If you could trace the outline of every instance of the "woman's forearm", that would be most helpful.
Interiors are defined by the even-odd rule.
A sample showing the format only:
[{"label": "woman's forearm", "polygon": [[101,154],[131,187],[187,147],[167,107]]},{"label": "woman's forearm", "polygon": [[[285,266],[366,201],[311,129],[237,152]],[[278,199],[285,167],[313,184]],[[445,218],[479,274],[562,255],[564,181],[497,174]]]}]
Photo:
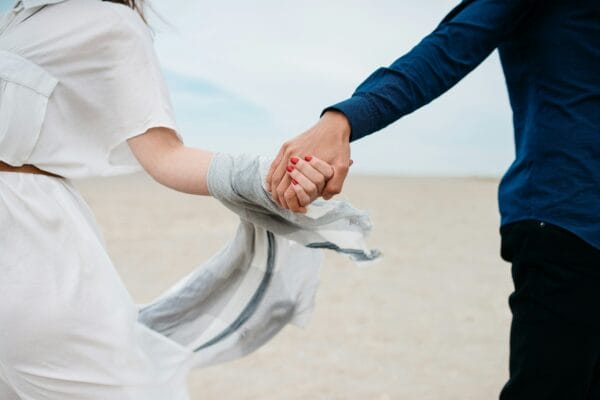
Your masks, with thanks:
[{"label": "woman's forearm", "polygon": [[180,192],[199,195],[209,195],[207,184],[207,173],[213,154],[207,151],[199,149],[191,148],[181,145],[180,147],[167,151],[157,159],[156,164],[150,168],[145,169],[155,180],[163,185]]},{"label": "woman's forearm", "polygon": [[209,195],[207,184],[207,173],[213,154],[207,151],[184,146],[173,131],[165,128],[155,128],[128,141],[130,148],[144,169],[159,183],[180,192],[199,195]]}]

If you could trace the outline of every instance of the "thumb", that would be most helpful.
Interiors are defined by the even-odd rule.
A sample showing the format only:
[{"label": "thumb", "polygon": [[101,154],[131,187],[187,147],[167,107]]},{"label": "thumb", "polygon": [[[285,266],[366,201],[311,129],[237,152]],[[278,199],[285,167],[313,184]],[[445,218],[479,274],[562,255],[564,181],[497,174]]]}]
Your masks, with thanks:
[{"label": "thumb", "polygon": [[282,152],[280,151],[272,162],[269,169],[266,180],[267,186],[270,192],[272,189],[273,177],[274,173],[282,158]]}]

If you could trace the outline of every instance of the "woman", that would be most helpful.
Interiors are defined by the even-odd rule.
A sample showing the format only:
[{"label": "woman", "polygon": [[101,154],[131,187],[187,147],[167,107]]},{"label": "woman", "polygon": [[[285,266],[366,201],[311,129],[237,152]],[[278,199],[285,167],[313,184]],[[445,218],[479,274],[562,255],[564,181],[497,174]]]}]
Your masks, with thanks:
[{"label": "woman", "polygon": [[[366,259],[372,256],[354,247],[357,231],[361,236],[369,229],[366,217],[343,204],[331,205],[312,216],[293,215],[276,207],[262,187],[265,162],[247,157],[233,157],[185,147],[177,134],[168,93],[161,76],[148,28],[137,11],[142,7],[134,1],[68,0],[22,0],[3,18],[0,27],[0,343],[0,400],[56,400],[187,399],[185,379],[190,367],[207,365],[244,355],[266,342],[287,322],[301,323],[312,306],[318,261],[311,248],[331,248]],[[113,268],[90,210],[71,184],[70,179],[124,174],[140,170],[140,166],[160,183],[181,192],[202,195],[212,194],[243,218],[235,239],[225,250],[151,304],[138,309]],[[288,169],[293,181],[288,201],[307,206],[334,172],[330,166],[316,158],[294,158]]]}]

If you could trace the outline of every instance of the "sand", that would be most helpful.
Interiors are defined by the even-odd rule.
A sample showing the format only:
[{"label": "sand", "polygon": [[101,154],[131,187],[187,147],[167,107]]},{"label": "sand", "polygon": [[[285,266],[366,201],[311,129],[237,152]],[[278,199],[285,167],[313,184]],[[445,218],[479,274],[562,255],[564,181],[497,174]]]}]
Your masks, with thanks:
[{"label": "sand", "polygon": [[[415,399],[476,400],[496,398],[507,378],[509,325],[511,320],[506,300],[512,289],[509,265],[499,259],[498,212],[496,202],[497,181],[493,179],[352,177],[348,182],[344,196],[357,206],[371,212],[375,228],[369,243],[383,251],[385,257],[378,265],[364,269],[357,268],[341,255],[327,254],[316,309],[312,322],[305,331],[290,326],[264,348],[242,360],[194,372],[189,379],[192,399],[220,400],[325,399],[364,400]],[[168,190],[143,177],[136,176],[78,183],[103,228],[110,253],[124,280],[137,302],[147,302],[222,247],[234,232],[238,220],[215,200],[179,194]]]}]

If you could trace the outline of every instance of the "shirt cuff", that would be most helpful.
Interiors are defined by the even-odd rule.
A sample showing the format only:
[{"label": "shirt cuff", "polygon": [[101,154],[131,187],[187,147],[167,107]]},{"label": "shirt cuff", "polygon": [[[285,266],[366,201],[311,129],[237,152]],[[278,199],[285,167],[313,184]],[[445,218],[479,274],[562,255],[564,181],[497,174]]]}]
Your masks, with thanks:
[{"label": "shirt cuff", "polygon": [[373,106],[370,100],[364,97],[355,95],[351,98],[326,108],[321,115],[328,111],[337,111],[343,113],[348,120],[351,128],[350,142],[355,141],[376,131],[375,114]]}]

